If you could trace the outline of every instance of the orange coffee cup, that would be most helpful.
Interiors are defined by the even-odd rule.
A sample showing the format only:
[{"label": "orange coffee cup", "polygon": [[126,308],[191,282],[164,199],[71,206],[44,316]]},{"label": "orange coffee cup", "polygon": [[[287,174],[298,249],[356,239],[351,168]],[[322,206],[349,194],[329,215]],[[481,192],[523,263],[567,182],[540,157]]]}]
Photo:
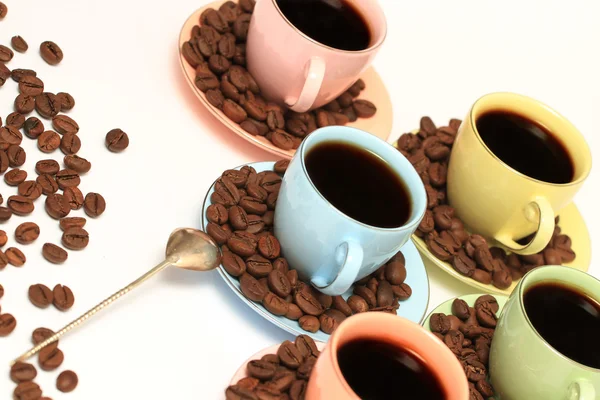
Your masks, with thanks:
[{"label": "orange coffee cup", "polygon": [[[420,326],[406,319],[390,314],[379,312],[369,312],[355,315],[345,320],[332,335],[324,350],[319,357],[311,375],[305,396],[306,400],[360,400],[359,396],[354,392],[346,381],[338,363],[338,350],[347,343],[360,339],[373,340],[397,347],[408,351],[421,360],[434,375],[445,395],[445,400],[464,400],[469,398],[469,392],[467,379],[461,365],[455,356],[444,343]],[[402,386],[397,381],[389,384]]]}]

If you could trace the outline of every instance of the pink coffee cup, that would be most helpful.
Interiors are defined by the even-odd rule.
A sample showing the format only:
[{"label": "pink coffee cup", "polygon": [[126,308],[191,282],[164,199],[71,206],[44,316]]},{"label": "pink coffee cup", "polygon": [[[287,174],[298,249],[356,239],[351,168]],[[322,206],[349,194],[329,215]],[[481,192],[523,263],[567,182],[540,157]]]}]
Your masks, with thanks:
[{"label": "pink coffee cup", "polygon": [[406,319],[390,314],[378,312],[369,312],[355,315],[345,320],[332,335],[324,350],[319,357],[310,378],[305,396],[306,400],[361,400],[346,382],[338,364],[338,351],[344,344],[359,339],[372,339],[399,347],[408,350],[421,359],[434,374],[445,394],[445,400],[464,400],[469,398],[469,392],[467,378],[458,360],[444,343],[420,326]]},{"label": "pink coffee cup", "polygon": [[258,0],[253,13],[248,34],[246,56],[248,69],[260,87],[263,95],[270,100],[287,106],[297,112],[304,112],[321,106],[333,100],[350,87],[371,63],[386,37],[387,27],[385,16],[376,0],[348,0],[363,17],[369,28],[371,35],[371,41],[369,47],[363,50],[355,51],[342,50],[330,47],[318,42],[306,35],[292,24],[283,14],[277,4],[277,0]]}]

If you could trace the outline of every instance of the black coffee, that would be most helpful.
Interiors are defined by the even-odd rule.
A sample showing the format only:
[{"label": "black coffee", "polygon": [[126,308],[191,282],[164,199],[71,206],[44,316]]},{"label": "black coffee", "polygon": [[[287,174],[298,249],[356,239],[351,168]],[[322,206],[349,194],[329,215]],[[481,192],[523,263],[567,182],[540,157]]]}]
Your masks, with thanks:
[{"label": "black coffee", "polygon": [[574,176],[574,169],[571,158],[564,146],[553,134],[535,122],[510,112],[502,111],[491,111],[480,116],[476,122],[477,129],[485,144],[504,162],[514,169],[532,178],[546,182],[562,184],[571,182]]},{"label": "black coffee", "polygon": [[421,359],[409,352],[386,343],[369,340],[358,340],[343,345],[338,351],[338,362],[342,373],[346,381],[355,393],[363,400],[417,399],[421,400],[440,399],[445,399],[446,397],[443,389],[433,373]]},{"label": "black coffee", "polygon": [[371,39],[371,34],[368,26],[362,15],[354,7],[349,0],[277,0],[278,6],[288,20],[298,29],[311,38],[325,45],[339,49],[352,51],[363,50],[369,47]]},{"label": "black coffee", "polygon": [[554,348],[565,356],[579,363],[593,368],[600,369],[600,304],[586,295],[574,289],[558,283],[542,283],[534,286],[526,291],[524,295],[524,306],[531,323],[541,336]]},{"label": "black coffee", "polygon": [[320,193],[336,208],[350,217],[368,225],[385,228],[400,227],[406,223],[411,213],[411,199],[404,183],[385,161],[378,156],[366,150],[344,142],[328,142],[317,145],[308,152],[305,159],[306,167],[310,178]]}]

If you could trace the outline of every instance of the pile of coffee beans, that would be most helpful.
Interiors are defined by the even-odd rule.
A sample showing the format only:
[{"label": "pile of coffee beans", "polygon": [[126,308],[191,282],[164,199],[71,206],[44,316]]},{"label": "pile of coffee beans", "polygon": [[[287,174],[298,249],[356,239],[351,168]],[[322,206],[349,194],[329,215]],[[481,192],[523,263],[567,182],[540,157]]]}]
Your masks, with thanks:
[{"label": "pile of coffee beans", "polygon": [[[10,373],[10,377],[17,385],[13,392],[14,399],[19,400],[32,400],[41,399],[43,395],[41,387],[33,381],[37,376],[37,370],[35,366],[31,364],[23,362],[17,362],[11,368]],[[38,363],[40,368],[45,371],[53,371],[60,367],[64,359],[64,354],[58,347],[58,341],[46,347],[38,354]],[[59,391],[66,393],[73,391],[76,387],[78,383],[78,377],[76,373],[70,370],[64,370],[58,376],[56,382],[56,386]],[[32,335],[32,340],[34,344],[40,343],[55,334],[47,328],[37,328]]]},{"label": "pile of coffee beans", "polygon": [[276,354],[269,354],[264,356],[259,360],[252,360],[246,366],[248,376],[239,380],[236,384],[228,387],[225,392],[226,400],[255,399],[280,399],[303,400],[310,375],[320,353],[313,339],[306,335],[299,335],[294,342],[286,341],[281,344]]},{"label": "pile of coffee beans", "polygon": [[404,282],[406,278],[405,259],[401,252],[372,274],[358,281],[354,287],[354,294],[346,300],[341,296],[330,296],[319,292],[310,285],[300,280],[297,273],[284,257],[278,239],[273,235],[274,212],[282,179],[289,162],[283,160],[276,163],[273,171],[257,172],[253,167],[245,166],[238,170],[226,170],[215,183],[215,190],[210,199],[212,203],[206,210],[206,216],[209,222],[205,230],[221,247],[223,253],[222,266],[227,273],[239,280],[242,293],[250,300],[260,303],[272,314],[297,321],[302,329],[313,333],[320,330],[330,335],[345,318],[359,312],[374,311],[396,313],[400,301],[408,299],[412,293],[410,286]]},{"label": "pile of coffee beans", "polygon": [[[455,210],[448,204],[446,190],[448,163],[453,143],[461,123],[459,119],[451,119],[448,126],[436,127],[431,118],[424,116],[420,122],[420,128],[418,134],[406,133],[398,139],[397,148],[408,159],[419,174],[425,186],[428,201],[425,215],[415,234],[425,241],[431,253],[440,260],[450,263],[457,272],[484,284],[491,284],[500,289],[505,289],[511,286],[512,282],[519,279],[530,270],[539,266],[548,264],[557,265],[575,260],[575,254],[571,247],[571,238],[561,233],[558,216],[552,239],[544,250],[536,254],[523,256],[512,253],[508,254],[500,247],[489,246],[485,238],[477,234],[470,234],[466,231],[463,223],[455,214]],[[532,237],[522,239],[526,244]]]},{"label": "pile of coffee beans", "polygon": [[204,93],[209,103],[220,110],[230,119],[251,135],[264,136],[280,149],[289,150],[298,148],[303,138],[319,127],[334,125],[343,125],[361,118],[371,118],[376,112],[376,106],[365,99],[355,99],[365,87],[365,83],[360,79],[339,97],[323,107],[306,113],[295,113],[264,99],[256,82],[246,68],[246,40],[255,0],[240,0],[238,5],[232,1],[227,1],[217,10],[210,8],[201,13],[199,24],[193,27],[190,40],[184,43],[181,50],[185,59],[196,71],[195,85]]},{"label": "pile of coffee beans", "polygon": [[488,380],[488,367],[490,348],[497,322],[497,314],[499,307],[497,299],[490,295],[483,295],[476,300],[474,307],[470,307],[464,300],[457,298],[452,305],[452,314],[435,313],[430,318],[430,329],[439,339],[443,341],[456,356],[463,367],[469,383],[470,400],[483,400],[494,396],[494,390]]}]

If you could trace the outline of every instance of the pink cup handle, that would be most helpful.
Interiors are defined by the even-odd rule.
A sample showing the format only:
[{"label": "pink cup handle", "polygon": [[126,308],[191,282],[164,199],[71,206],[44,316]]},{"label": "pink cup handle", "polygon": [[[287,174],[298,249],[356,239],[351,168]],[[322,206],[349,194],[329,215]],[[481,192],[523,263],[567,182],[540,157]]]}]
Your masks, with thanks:
[{"label": "pink cup handle", "polygon": [[302,90],[298,98],[292,97],[285,98],[285,102],[289,108],[296,112],[300,113],[308,111],[314,103],[318,95],[324,78],[326,67],[325,61],[321,58],[314,55],[308,62],[305,68],[307,76]]}]

